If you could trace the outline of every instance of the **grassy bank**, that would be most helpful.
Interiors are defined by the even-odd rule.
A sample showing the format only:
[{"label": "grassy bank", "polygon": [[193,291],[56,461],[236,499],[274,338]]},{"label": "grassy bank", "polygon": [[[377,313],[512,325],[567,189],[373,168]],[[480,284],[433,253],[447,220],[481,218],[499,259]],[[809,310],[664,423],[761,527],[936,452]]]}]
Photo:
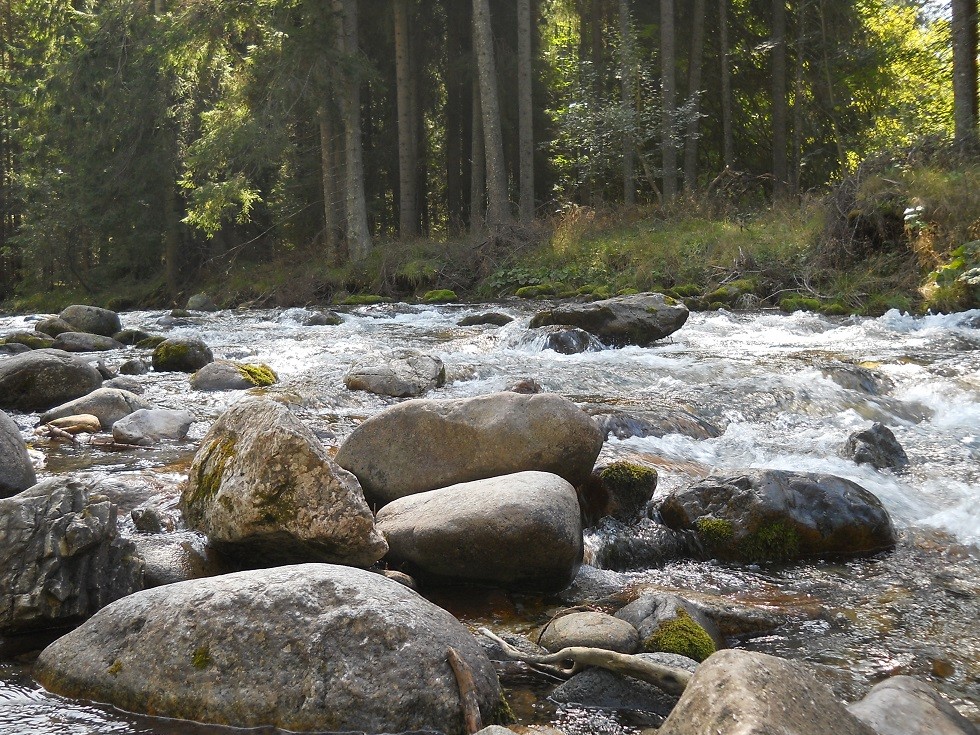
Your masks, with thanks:
[{"label": "grassy bank", "polygon": [[18,312],[53,312],[70,303],[91,303],[117,309],[182,306],[190,294],[207,290],[220,306],[282,306],[357,303],[379,299],[488,301],[512,298],[598,298],[650,289],[669,293],[696,309],[780,307],[787,312],[802,309],[830,314],[880,314],[891,308],[912,312],[963,310],[980,304],[980,164],[940,151],[913,163],[886,158],[867,162],[828,195],[746,213],[725,202],[681,199],[670,207],[604,211],[575,207],[527,229],[513,229],[495,237],[379,243],[366,261],[332,268],[316,249],[283,249],[259,262],[241,257],[211,262],[186,281],[176,299],[168,295],[162,279],[145,283],[109,282],[105,290],[92,293],[67,285],[6,299],[3,309]]}]

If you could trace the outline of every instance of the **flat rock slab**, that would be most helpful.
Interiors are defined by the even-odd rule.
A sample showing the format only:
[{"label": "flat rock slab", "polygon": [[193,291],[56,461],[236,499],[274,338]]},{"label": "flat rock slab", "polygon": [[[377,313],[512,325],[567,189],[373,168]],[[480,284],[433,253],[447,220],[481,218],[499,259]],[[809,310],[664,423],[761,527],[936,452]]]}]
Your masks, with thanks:
[{"label": "flat rock slab", "polygon": [[842,703],[835,699],[830,689],[816,681],[812,674],[802,666],[783,659],[758,653],[728,649],[714,654],[699,666],[681,698],[657,735],[705,735],[709,733],[723,733],[727,735],[875,735],[875,731],[849,713]]},{"label": "flat rock slab", "polygon": [[562,590],[573,579],[581,563],[583,546],[580,512],[574,487],[558,476],[541,472],[524,472],[465,483],[400,498],[385,506],[377,515],[378,530],[384,535],[390,547],[387,560],[420,580],[433,583],[474,583],[515,589]]},{"label": "flat rock slab", "polygon": [[63,332],[56,337],[51,347],[69,352],[93,352],[121,349],[125,346],[111,337],[80,332]]},{"label": "flat rock slab", "polygon": [[358,476],[369,502],[381,506],[397,498],[460,483],[525,471],[539,471],[557,474],[576,486],[588,479],[602,445],[602,435],[592,420],[573,403],[555,394],[524,395],[508,392],[468,399],[408,401],[377,414],[357,427],[340,447],[336,462]]},{"label": "flat rock slab", "polygon": [[454,648],[471,670],[484,723],[499,722],[500,688],[491,663],[471,634],[452,616],[405,587],[378,574],[341,566],[309,564],[233,574],[175,584],[149,590],[118,601],[43,651],[34,670],[38,680],[52,692],[108,703],[129,711],[236,727],[276,727],[292,731],[393,733],[428,729],[458,735],[465,733],[458,686],[447,659],[447,649]]},{"label": "flat rock slab", "polygon": [[181,440],[185,438],[195,418],[189,412],[166,409],[140,409],[115,422],[112,428],[113,439],[120,443],[142,446],[151,446],[160,442]]},{"label": "flat rock slab", "polygon": [[615,346],[635,345],[648,346],[680,329],[687,320],[689,313],[685,305],[659,293],[641,293],[582,304],[567,304],[539,313],[532,318],[529,326],[536,328],[551,325],[565,325],[579,328],[596,336],[605,344]]},{"label": "flat rock slab", "polygon": [[0,362],[0,408],[10,408],[27,412],[47,409],[88,394],[101,386],[103,378],[97,369],[67,352],[44,349],[16,355]]}]

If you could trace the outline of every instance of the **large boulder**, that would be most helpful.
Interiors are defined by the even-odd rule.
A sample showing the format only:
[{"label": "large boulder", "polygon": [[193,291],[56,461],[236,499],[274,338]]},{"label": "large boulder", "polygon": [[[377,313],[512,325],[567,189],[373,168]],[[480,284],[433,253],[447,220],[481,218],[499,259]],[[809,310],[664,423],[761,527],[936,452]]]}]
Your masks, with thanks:
[{"label": "large boulder", "polygon": [[32,350],[49,349],[54,346],[55,340],[46,334],[35,331],[19,331],[5,335],[2,341],[6,344],[18,344],[23,345]]},{"label": "large boulder", "polygon": [[201,339],[188,337],[179,337],[164,340],[156,346],[152,355],[152,365],[154,370],[159,372],[164,371],[193,373],[214,361],[213,353]]},{"label": "large boulder", "polygon": [[628,623],[638,631],[641,649],[647,652],[661,652],[684,656],[700,662],[725,645],[725,640],[712,620],[695,606],[675,595],[662,593],[654,593],[641,596],[618,611],[616,618]]},{"label": "large boulder", "polygon": [[344,378],[345,386],[350,390],[360,390],[391,397],[418,397],[432,389],[445,385],[446,375],[444,364],[439,357],[412,350],[397,350],[393,354],[361,360],[352,366]]},{"label": "large boulder", "polygon": [[276,373],[265,364],[248,364],[235,362],[227,360],[217,360],[202,367],[193,374],[190,379],[191,386],[194,390],[207,391],[243,390],[255,387],[263,387],[275,384],[278,380]]},{"label": "large boulder", "polygon": [[0,500],[0,635],[62,626],[78,622],[113,600],[135,592],[142,587],[143,567],[132,543],[117,536],[117,507],[101,494],[98,486],[88,486],[72,479],[52,477],[12,497]]},{"label": "large boulder", "polygon": [[35,323],[34,327],[37,332],[43,333],[51,337],[56,337],[60,334],[66,332],[71,332],[76,331],[76,327],[67,322],[59,317],[50,317],[41,320]]},{"label": "large boulder", "polygon": [[875,685],[864,698],[848,707],[850,713],[873,728],[880,735],[977,735],[979,729],[963,716],[934,689],[927,684],[908,676],[894,676]]},{"label": "large boulder", "polygon": [[119,316],[115,312],[102,308],[84,305],[73,305],[64,309],[59,316],[63,320],[74,327],[76,331],[111,337],[122,329]]},{"label": "large boulder", "polygon": [[209,294],[203,292],[190,296],[186,305],[186,310],[195,311],[214,312],[220,310]]},{"label": "large boulder", "polygon": [[381,506],[403,496],[465,482],[530,470],[555,473],[577,486],[589,477],[603,440],[593,421],[573,403],[555,394],[524,395],[506,392],[469,399],[409,401],[381,412],[358,426],[341,446],[336,462],[357,476],[370,502]]},{"label": "large boulder", "polygon": [[446,656],[450,648],[456,651],[472,673],[476,699],[486,724],[501,720],[501,692],[493,667],[472,635],[455,618],[402,585],[372,572],[334,565],[310,564],[238,573],[147,590],[115,603],[41,652],[34,673],[43,686],[58,694],[109,703],[125,710],[243,728],[273,727],[291,731],[356,731],[372,733],[427,730],[459,735],[466,733],[457,682]]},{"label": "large boulder", "polygon": [[588,482],[579,489],[579,496],[585,522],[587,527],[595,525],[602,517],[609,517],[627,523],[640,520],[657,487],[658,479],[658,472],[651,467],[621,460],[595,468]]},{"label": "large boulder", "polygon": [[699,666],[676,706],[657,735],[704,735],[708,733],[725,733],[731,735],[874,735],[874,731],[849,713],[842,703],[837,701],[828,687],[818,682],[809,671],[802,666],[780,658],[759,653],[729,649],[714,654]]},{"label": "large boulder", "polygon": [[688,487],[671,491],[660,506],[660,514],[666,524],[676,530],[692,531],[708,555],[722,559],[747,562],[790,561],[808,557],[861,555],[892,548],[896,541],[896,533],[888,514],[877,497],[852,481],[830,475],[773,470],[750,470],[738,475],[708,477]]},{"label": "large boulder", "polygon": [[541,472],[522,472],[510,475],[465,483],[400,498],[382,508],[377,517],[378,530],[384,535],[391,549],[386,560],[424,582],[435,583],[476,583],[515,589],[562,590],[574,577],[582,560],[583,544],[580,512],[574,488],[559,476]]},{"label": "large boulder", "polygon": [[36,484],[36,476],[24,441],[18,427],[6,413],[0,410],[0,497],[6,497],[20,492]]},{"label": "large boulder", "polygon": [[368,567],[383,556],[389,547],[375,529],[374,520],[355,477],[335,464],[313,433],[281,404],[261,398],[241,401],[221,415],[203,439],[182,492],[181,503],[187,525],[206,534],[211,544],[249,566],[306,561],[325,561]]},{"label": "large boulder", "polygon": [[119,443],[141,446],[151,446],[162,441],[183,440],[195,418],[188,411],[165,409],[140,409],[115,422],[112,428],[113,439]]},{"label": "large boulder", "polygon": [[59,333],[51,347],[69,352],[91,352],[112,350],[124,348],[123,344],[110,337],[82,332],[72,332]]},{"label": "large boulder", "polygon": [[566,325],[580,328],[596,336],[606,344],[617,346],[632,345],[647,346],[670,335],[682,327],[688,317],[689,311],[683,304],[659,293],[641,293],[582,304],[569,303],[536,314],[529,324],[533,328],[551,325]]},{"label": "large boulder", "polygon": [[51,409],[41,415],[40,420],[42,424],[63,417],[85,414],[97,416],[103,429],[110,429],[116,422],[138,410],[154,408],[151,404],[136,394],[115,388],[100,388],[82,397]]},{"label": "large boulder", "polygon": [[103,377],[96,368],[65,352],[56,350],[40,350],[13,356],[0,362],[0,408],[11,408],[23,411],[43,410],[88,394],[100,387]]}]

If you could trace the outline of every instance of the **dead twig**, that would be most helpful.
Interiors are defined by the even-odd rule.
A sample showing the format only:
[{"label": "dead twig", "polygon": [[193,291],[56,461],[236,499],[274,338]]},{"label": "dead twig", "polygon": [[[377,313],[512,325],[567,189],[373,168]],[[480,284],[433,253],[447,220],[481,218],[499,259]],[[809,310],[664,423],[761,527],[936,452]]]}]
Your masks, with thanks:
[{"label": "dead twig", "polygon": [[456,650],[450,647],[447,653],[447,657],[456,679],[460,694],[460,702],[464,717],[465,728],[468,735],[472,735],[483,728],[482,720],[474,677],[470,668]]}]

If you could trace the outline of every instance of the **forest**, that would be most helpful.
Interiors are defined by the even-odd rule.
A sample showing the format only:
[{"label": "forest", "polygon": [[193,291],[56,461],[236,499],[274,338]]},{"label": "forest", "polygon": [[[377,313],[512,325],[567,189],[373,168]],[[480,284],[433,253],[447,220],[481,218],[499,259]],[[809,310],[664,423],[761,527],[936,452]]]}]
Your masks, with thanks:
[{"label": "forest", "polygon": [[337,300],[359,294],[412,295],[438,288],[491,299],[512,293],[558,295],[661,289],[715,306],[749,292],[773,302],[781,294],[843,312],[898,307],[968,308],[976,298],[974,228],[978,223],[976,0],[954,0],[951,7],[914,0],[487,0],[444,2],[434,0],[1,0],[0,22],[0,300],[9,306],[82,300],[116,307],[174,304],[204,283],[228,302]]}]

